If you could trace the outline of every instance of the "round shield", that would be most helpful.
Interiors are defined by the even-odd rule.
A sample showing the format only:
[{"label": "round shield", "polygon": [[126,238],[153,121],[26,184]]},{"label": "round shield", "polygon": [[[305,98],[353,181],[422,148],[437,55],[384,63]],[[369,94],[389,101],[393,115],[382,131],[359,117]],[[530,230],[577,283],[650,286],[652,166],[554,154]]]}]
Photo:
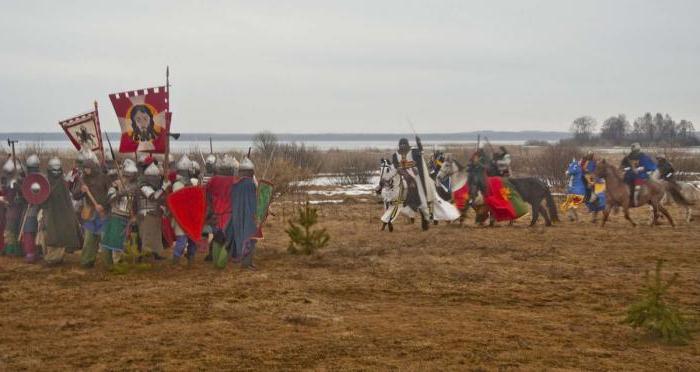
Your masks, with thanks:
[{"label": "round shield", "polygon": [[47,200],[50,194],[50,185],[48,179],[40,173],[31,173],[24,178],[21,189],[22,195],[29,204],[36,205],[40,204]]}]

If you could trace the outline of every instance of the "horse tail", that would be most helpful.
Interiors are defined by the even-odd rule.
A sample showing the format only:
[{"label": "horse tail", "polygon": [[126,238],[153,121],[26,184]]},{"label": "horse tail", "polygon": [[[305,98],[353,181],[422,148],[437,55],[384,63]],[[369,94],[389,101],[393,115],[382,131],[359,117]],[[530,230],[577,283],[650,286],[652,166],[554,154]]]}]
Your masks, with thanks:
[{"label": "horse tail", "polygon": [[554,222],[560,222],[560,220],[558,216],[558,212],[557,207],[553,199],[552,194],[549,188],[550,187],[546,187],[546,193],[545,198],[551,221]]},{"label": "horse tail", "polygon": [[675,202],[680,205],[687,206],[691,206],[695,204],[694,202],[690,201],[681,193],[676,185],[673,185],[669,184],[666,188],[668,192],[672,197]]}]

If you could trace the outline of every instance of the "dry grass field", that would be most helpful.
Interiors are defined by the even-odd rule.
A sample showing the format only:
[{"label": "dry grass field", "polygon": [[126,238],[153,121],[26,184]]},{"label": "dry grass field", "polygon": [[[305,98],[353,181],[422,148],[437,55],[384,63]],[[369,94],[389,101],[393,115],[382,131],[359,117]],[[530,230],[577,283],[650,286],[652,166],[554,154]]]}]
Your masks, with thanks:
[{"label": "dry grass field", "polygon": [[[18,258],[0,257],[0,370],[339,370],[698,370],[700,365],[700,334],[684,346],[670,346],[651,339],[621,323],[627,306],[635,300],[647,270],[653,270],[657,258],[666,259],[665,274],[680,273],[680,279],[669,295],[694,320],[700,310],[700,223],[631,229],[621,216],[614,216],[605,230],[586,222],[527,228],[525,220],[511,227],[438,226],[421,233],[418,225],[397,224],[395,233],[379,232],[380,205],[357,202],[321,206],[322,224],[333,237],[328,247],[312,256],[291,256],[286,252],[287,240],[282,212],[288,217],[290,207],[274,206],[278,216],[271,218],[256,258],[258,272],[243,271],[234,266],[220,271],[199,260],[193,267],[174,267],[166,261],[147,271],[116,275],[99,266],[91,270],[80,270],[75,253],[63,267],[53,268],[24,264]],[[634,212],[637,220],[646,219],[646,209]]]}]

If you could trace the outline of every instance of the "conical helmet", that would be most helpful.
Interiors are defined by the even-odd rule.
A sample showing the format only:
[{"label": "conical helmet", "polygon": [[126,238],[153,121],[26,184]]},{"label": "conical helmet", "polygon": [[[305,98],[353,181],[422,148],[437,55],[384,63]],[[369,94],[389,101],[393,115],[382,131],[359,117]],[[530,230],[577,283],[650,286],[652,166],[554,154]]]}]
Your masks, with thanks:
[{"label": "conical helmet", "polygon": [[55,156],[51,158],[48,163],[48,169],[54,171],[61,170],[62,168],[61,160],[57,157]]},{"label": "conical helmet", "polygon": [[134,161],[130,159],[126,159],[123,164],[123,171],[125,175],[130,176],[134,175],[138,173],[138,169],[135,162]]},{"label": "conical helmet", "polygon": [[161,171],[159,167],[154,163],[152,163],[145,169],[144,174],[146,176],[159,176],[161,175]]},{"label": "conical helmet", "polygon": [[37,154],[31,154],[26,160],[26,166],[29,168],[39,168],[40,160]]},{"label": "conical helmet", "polygon": [[240,162],[239,169],[240,170],[254,170],[255,167],[253,162],[247,157],[246,157]]},{"label": "conical helmet", "polygon": [[177,163],[177,170],[180,171],[189,171],[192,167],[192,162],[187,155],[183,155],[179,160]]}]

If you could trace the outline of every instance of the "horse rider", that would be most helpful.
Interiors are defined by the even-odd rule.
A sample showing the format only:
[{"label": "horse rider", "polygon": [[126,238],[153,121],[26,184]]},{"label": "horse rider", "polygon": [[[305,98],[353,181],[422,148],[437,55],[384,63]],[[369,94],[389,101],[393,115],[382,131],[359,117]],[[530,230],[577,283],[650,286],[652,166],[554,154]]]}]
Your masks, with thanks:
[{"label": "horse rider", "polygon": [[407,191],[405,205],[416,211],[420,211],[422,222],[422,229],[426,231],[429,227],[429,220],[432,220],[432,206],[436,195],[435,184],[428,180],[429,175],[426,163],[423,158],[423,148],[419,138],[416,136],[416,142],[417,148],[412,148],[406,138],[400,138],[398,150],[392,157],[392,163],[407,184]]},{"label": "horse rider", "polygon": [[503,145],[499,147],[500,152],[493,154],[493,165],[495,166],[496,174],[502,177],[511,177],[511,170],[510,166],[511,162],[511,157],[507,150]]},{"label": "horse rider", "polygon": [[437,176],[444,163],[446,159],[446,156],[443,151],[438,150],[434,152],[434,153],[429,165],[429,175],[431,179],[435,182],[438,195],[444,200],[451,201],[451,190],[449,176],[442,180],[438,180]]},{"label": "horse rider", "polygon": [[633,143],[631,147],[631,151],[628,155],[624,157],[621,163],[621,167],[625,170],[624,181],[630,186],[630,202],[633,206],[637,206],[638,198],[638,194],[642,184],[646,183],[650,178],[650,173],[656,170],[657,166],[652,157],[641,151],[641,147],[639,143]]},{"label": "horse rider", "polygon": [[593,189],[595,184],[596,178],[594,173],[596,166],[596,161],[594,153],[591,149],[586,154],[581,160],[580,164],[582,172],[583,181],[586,188],[584,201],[589,202],[593,194]]},{"label": "horse rider", "polygon": [[676,171],[671,162],[666,159],[664,155],[660,155],[656,157],[657,162],[658,172],[659,179],[668,182],[669,186],[679,193],[681,193],[681,187],[676,181],[676,176],[675,178]]},{"label": "horse rider", "polygon": [[483,149],[479,148],[471,157],[469,160],[468,173],[469,197],[468,205],[472,207],[476,196],[480,191],[484,197],[487,195],[487,172],[490,162]]},{"label": "horse rider", "polygon": [[660,155],[656,157],[659,179],[667,181],[671,183],[676,183],[675,176],[675,169],[670,161],[667,160],[664,155]]}]

